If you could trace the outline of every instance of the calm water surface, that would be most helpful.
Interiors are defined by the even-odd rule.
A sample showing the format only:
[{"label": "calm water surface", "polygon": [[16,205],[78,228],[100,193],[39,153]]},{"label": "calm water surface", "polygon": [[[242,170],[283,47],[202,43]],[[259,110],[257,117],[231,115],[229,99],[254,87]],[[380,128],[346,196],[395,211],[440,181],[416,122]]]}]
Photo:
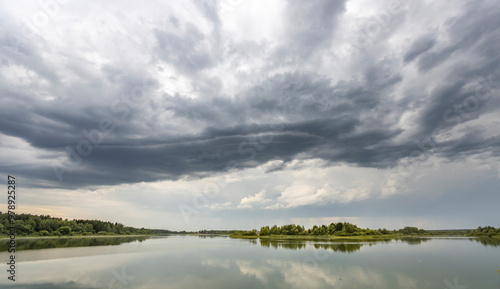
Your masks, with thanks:
[{"label": "calm water surface", "polygon": [[203,238],[196,236],[171,236],[146,238],[69,238],[18,240],[16,282],[7,281],[6,262],[9,255],[5,250],[5,242],[1,243],[0,261],[2,259],[0,289],[15,284],[14,288],[185,288],[345,288],[409,288],[467,289],[500,288],[500,245],[498,241],[461,238],[412,239],[404,241],[372,242],[341,242],[240,240],[221,237]]}]

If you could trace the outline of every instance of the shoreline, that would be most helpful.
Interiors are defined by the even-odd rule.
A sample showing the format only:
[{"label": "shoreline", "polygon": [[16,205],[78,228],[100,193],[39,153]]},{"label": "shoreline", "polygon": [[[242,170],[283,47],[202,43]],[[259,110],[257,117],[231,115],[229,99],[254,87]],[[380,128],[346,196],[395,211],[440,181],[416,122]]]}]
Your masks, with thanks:
[{"label": "shoreline", "polygon": [[477,236],[465,236],[433,235],[420,235],[416,236],[412,235],[397,235],[375,236],[338,236],[324,235],[312,236],[282,235],[260,236],[252,236],[230,235],[231,238],[236,239],[251,239],[274,240],[284,240],[323,241],[376,241],[393,240],[402,239],[417,238],[421,239],[428,238],[466,238],[470,239],[477,238],[491,238],[496,239],[499,237]]},{"label": "shoreline", "polygon": [[[96,238],[117,237],[131,237],[152,236],[158,236],[153,234],[152,234],[149,234],[145,235],[85,235],[65,236],[16,236],[16,240],[23,239],[30,239],[34,238],[41,239],[51,239],[72,238]],[[8,236],[0,236],[0,241],[4,239],[10,239],[10,237]]]}]

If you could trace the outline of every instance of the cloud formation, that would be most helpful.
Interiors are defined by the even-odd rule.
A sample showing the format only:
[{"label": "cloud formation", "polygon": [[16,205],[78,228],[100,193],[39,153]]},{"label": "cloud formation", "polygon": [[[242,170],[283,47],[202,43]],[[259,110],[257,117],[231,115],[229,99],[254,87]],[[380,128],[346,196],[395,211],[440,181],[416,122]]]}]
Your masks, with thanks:
[{"label": "cloud formation", "polygon": [[271,199],[266,199],[266,195],[265,197],[266,192],[267,191],[263,190],[258,193],[252,196],[244,197],[241,201],[237,208],[253,208],[254,205],[261,205],[267,203],[271,201]]}]

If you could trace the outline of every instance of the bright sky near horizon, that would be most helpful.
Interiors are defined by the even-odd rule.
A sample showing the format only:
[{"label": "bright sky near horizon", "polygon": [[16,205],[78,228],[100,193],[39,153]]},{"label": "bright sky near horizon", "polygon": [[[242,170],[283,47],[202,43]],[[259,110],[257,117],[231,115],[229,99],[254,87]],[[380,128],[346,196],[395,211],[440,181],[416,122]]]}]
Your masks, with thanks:
[{"label": "bright sky near horizon", "polygon": [[253,229],[266,225],[296,223],[306,227],[346,220],[363,227],[393,229],[409,225],[429,229],[473,228],[488,225],[500,227],[500,53],[500,1],[339,1],[327,0],[269,1],[241,0],[159,1],[41,1],[5,1],[0,8],[0,173],[17,177],[20,211],[66,218],[102,219],[132,226],[176,230],[222,229]]}]

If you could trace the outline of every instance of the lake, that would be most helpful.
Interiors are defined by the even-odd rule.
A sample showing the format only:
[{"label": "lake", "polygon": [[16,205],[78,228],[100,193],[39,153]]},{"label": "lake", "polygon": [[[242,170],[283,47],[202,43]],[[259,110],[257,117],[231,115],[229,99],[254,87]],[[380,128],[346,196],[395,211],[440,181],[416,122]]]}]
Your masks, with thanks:
[{"label": "lake", "polygon": [[418,238],[377,242],[367,241],[330,242],[285,240],[281,241],[234,239],[226,237],[169,236],[161,237],[42,238],[32,239],[18,239],[16,282],[9,281],[6,263],[9,255],[5,249],[6,240],[2,240],[0,288],[15,284],[15,288],[48,288],[52,289],[91,288],[218,288],[406,288],[471,289],[500,288],[500,244],[499,240],[459,238]]}]

